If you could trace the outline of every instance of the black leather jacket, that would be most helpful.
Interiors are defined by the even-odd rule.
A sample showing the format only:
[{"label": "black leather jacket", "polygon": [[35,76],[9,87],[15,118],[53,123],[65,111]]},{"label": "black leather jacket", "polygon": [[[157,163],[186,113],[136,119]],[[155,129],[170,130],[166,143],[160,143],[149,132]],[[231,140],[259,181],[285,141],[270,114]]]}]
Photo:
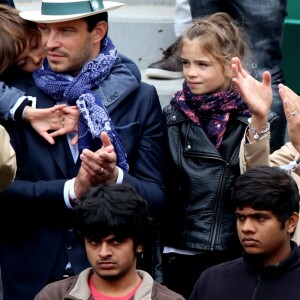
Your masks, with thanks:
[{"label": "black leather jacket", "polygon": [[[237,248],[239,244],[236,232],[234,210],[230,202],[230,191],[236,177],[240,174],[239,161],[239,151],[241,141],[248,123],[248,117],[238,116],[229,121],[222,143],[218,151],[212,143],[202,129],[188,119],[186,115],[169,104],[164,110],[168,140],[169,161],[167,167],[168,182],[167,186],[168,198],[163,216],[164,245],[185,249],[190,249],[202,251],[229,250],[233,247]],[[271,112],[270,118],[271,128],[275,125],[273,121],[279,118]]]}]

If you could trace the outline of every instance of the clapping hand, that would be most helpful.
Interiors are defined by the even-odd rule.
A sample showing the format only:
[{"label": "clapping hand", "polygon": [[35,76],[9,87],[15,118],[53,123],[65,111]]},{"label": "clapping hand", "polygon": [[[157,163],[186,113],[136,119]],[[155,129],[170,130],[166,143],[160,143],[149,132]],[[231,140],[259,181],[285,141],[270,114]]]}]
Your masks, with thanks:
[{"label": "clapping hand", "polygon": [[287,121],[287,122],[289,137],[292,143],[296,150],[300,153],[300,97],[288,87],[282,84],[279,84],[278,87],[279,94],[283,102],[285,114]]}]

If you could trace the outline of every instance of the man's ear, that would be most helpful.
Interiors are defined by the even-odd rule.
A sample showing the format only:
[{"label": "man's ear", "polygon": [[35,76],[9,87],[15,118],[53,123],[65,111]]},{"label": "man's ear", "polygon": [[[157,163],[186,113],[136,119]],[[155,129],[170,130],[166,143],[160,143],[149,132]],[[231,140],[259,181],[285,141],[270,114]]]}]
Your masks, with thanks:
[{"label": "man's ear", "polygon": [[138,253],[142,253],[143,251],[143,246],[142,245],[138,245],[136,251]]},{"label": "man's ear", "polygon": [[296,229],[299,219],[299,214],[295,212],[288,218],[286,225],[288,233],[293,234]]},{"label": "man's ear", "polygon": [[101,21],[97,23],[93,30],[94,42],[95,43],[99,43],[104,37],[107,32],[108,28],[108,26],[107,22],[103,21]]}]

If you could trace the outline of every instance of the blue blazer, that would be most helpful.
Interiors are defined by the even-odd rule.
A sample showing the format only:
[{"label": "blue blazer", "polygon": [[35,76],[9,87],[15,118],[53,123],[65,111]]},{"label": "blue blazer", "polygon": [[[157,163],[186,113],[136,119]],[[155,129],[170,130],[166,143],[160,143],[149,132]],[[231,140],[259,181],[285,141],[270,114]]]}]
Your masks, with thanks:
[{"label": "blue blazer", "polygon": [[[10,135],[12,145],[16,152],[18,168],[16,178],[9,188],[0,194],[0,259],[4,292],[4,300],[32,300],[34,295],[38,293],[53,276],[61,276],[68,261],[71,262],[73,270],[77,274],[89,265],[84,251],[79,244],[72,226],[72,211],[65,206],[63,195],[64,184],[67,180],[76,176],[80,166],[80,160],[75,165],[65,136],[56,137],[54,146],[48,143],[32,129],[30,123],[8,121],[3,124]],[[163,172],[163,117],[156,89],[152,86],[141,82],[138,88],[123,100],[117,101],[110,105],[108,110],[128,156],[130,168],[129,173],[124,173],[124,181],[134,186],[141,196],[145,198],[154,214],[160,209],[164,201]],[[25,91],[27,95],[37,96],[37,108],[52,107],[55,103],[46,95],[36,88],[31,77],[27,77],[14,85]]]}]

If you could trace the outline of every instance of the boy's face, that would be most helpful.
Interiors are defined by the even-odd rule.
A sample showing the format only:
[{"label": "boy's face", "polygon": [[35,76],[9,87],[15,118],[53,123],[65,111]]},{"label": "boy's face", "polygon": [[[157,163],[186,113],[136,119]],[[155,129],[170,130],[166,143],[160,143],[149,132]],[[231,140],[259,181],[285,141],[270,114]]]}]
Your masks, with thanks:
[{"label": "boy's face", "polygon": [[85,245],[88,259],[94,271],[93,281],[101,282],[102,281],[114,281],[120,279],[128,278],[130,276],[136,276],[136,253],[142,251],[142,247],[138,245],[137,249],[134,249],[134,243],[132,238],[119,239],[113,234],[112,234],[98,241],[93,241],[85,238]]},{"label": "boy's face", "polygon": [[38,68],[42,66],[44,56],[44,52],[42,46],[40,33],[38,32],[37,32],[32,34],[28,41],[27,45],[23,52],[21,53],[17,59],[16,63],[16,67],[27,73],[31,73],[37,69]]},{"label": "boy's face", "polygon": [[250,207],[246,207],[242,209],[237,208],[235,212],[237,219],[237,229],[240,241],[246,253],[253,255],[262,255],[264,258],[264,265],[272,265],[278,263],[288,256],[290,249],[290,234],[294,231],[297,221],[295,225],[292,217],[288,219],[283,228],[274,214],[270,211],[260,210],[256,210]]}]

